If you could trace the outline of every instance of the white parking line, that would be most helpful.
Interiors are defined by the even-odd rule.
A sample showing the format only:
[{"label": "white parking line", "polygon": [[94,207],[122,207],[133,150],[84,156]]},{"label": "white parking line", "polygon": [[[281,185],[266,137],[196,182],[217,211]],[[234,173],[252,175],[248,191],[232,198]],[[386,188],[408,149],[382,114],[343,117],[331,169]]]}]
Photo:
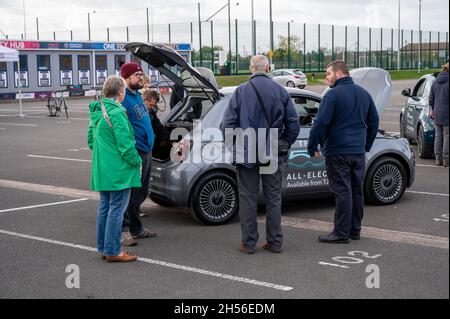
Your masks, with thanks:
[{"label": "white parking line", "polygon": [[85,162],[89,163],[93,162],[91,160],[73,159],[69,158],[51,157],[44,156],[32,155],[27,155],[28,157],[35,158],[47,159],[60,160],[68,161]]},{"label": "white parking line", "polygon": [[29,127],[37,127],[37,125],[35,124],[24,124],[8,123],[0,123],[0,125],[18,126]]},{"label": "white parking line", "polygon": [[407,191],[407,193],[415,194],[424,195],[436,196],[449,197],[449,194],[432,193],[428,192],[412,191]]},{"label": "white parking line", "polygon": [[[43,119],[50,118],[47,116],[31,116],[25,115],[25,118],[30,119]],[[16,118],[19,116],[15,115],[0,115],[0,117],[7,118]],[[70,117],[70,120],[79,120],[88,121],[91,119],[87,118],[78,118]]]},{"label": "white parking line", "polygon": [[441,167],[434,165],[416,164],[417,167],[421,167],[432,168],[436,168],[441,169],[444,167]]},{"label": "white parking line", "polygon": [[67,204],[72,203],[80,202],[90,200],[87,198],[83,198],[74,200],[59,202],[44,204],[31,206],[15,208],[3,210],[0,210],[0,213],[10,212],[15,211],[32,209],[37,208],[52,206]]},{"label": "white parking line", "polygon": [[[160,266],[189,272],[238,282],[263,287],[284,291],[290,291],[294,289],[293,287],[285,286],[251,279],[206,270],[182,265],[179,265],[163,261],[144,258],[138,258],[138,261],[149,264],[158,265]],[[32,240],[68,247],[91,252],[96,252],[96,248],[80,245],[59,241],[44,238],[3,230],[0,229],[0,234]]]},{"label": "white parking line", "polygon": [[320,265],[327,266],[337,267],[340,268],[349,269],[349,267],[340,265],[327,263],[325,262],[319,262]]},{"label": "white parking line", "polygon": [[[390,229],[386,229],[364,226],[361,235],[365,238],[369,238],[373,239],[406,244],[437,248],[449,250],[449,239],[446,237],[442,237],[429,235],[398,231]],[[334,227],[333,223],[319,220],[307,219],[283,216],[282,219],[282,226],[323,232],[327,232]],[[260,223],[265,224],[265,218],[259,216],[258,221]]]}]

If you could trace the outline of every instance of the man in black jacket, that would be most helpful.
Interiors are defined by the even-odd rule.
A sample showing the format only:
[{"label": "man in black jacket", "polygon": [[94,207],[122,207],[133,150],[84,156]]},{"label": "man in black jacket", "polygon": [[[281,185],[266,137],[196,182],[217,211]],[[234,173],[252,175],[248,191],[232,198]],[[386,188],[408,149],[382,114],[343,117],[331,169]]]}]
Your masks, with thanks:
[{"label": "man in black jacket", "polygon": [[170,134],[168,130],[162,125],[157,115],[158,109],[157,105],[160,99],[159,95],[156,91],[149,89],[143,91],[142,96],[151,117],[151,123],[156,137],[159,141],[166,142],[170,142]]},{"label": "man in black jacket", "polygon": [[[332,243],[348,243],[349,238],[359,241],[364,208],[363,195],[363,186],[365,171],[365,153],[371,150],[377,134],[379,123],[379,117],[374,103],[370,95],[367,91],[355,84],[350,76],[347,65],[342,61],[334,61],[327,67],[327,82],[332,89],[324,96],[314,126],[311,130],[308,146],[310,156],[320,157],[322,153],[326,158],[326,165],[331,191],[335,195],[336,203],[334,230],[331,234],[319,237],[319,242]],[[322,145],[319,152],[318,145]]]},{"label": "man in black jacket", "polygon": [[432,110],[432,118],[434,118],[436,132],[435,143],[436,165],[439,166],[449,167],[449,71],[448,69],[449,65],[447,62],[442,71],[438,76],[435,82],[432,86],[429,101],[430,106]]}]

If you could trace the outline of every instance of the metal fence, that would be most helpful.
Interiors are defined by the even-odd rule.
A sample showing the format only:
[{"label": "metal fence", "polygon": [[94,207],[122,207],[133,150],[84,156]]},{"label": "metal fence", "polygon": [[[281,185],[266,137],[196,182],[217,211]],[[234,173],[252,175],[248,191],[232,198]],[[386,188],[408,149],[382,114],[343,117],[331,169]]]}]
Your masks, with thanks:
[{"label": "metal fence", "polygon": [[[27,39],[66,41],[90,41],[130,42],[135,41],[161,43],[193,43],[192,63],[196,66],[203,66],[213,69],[216,73],[247,74],[250,57],[255,54],[267,54],[272,48],[274,68],[298,68],[310,73],[323,72],[330,61],[337,59],[345,60],[351,68],[364,67],[379,67],[389,70],[400,69],[414,69],[420,67],[424,69],[438,68],[448,61],[448,32],[441,32],[387,29],[362,27],[295,23],[273,23],[274,39],[270,40],[270,22],[254,21],[253,28],[251,21],[225,20],[217,20],[207,22],[177,23],[164,25],[119,27],[85,30],[75,30],[37,33],[28,35]],[[222,49],[228,55],[225,67],[219,65],[215,52]],[[23,39],[23,35],[9,35],[13,39]]]}]

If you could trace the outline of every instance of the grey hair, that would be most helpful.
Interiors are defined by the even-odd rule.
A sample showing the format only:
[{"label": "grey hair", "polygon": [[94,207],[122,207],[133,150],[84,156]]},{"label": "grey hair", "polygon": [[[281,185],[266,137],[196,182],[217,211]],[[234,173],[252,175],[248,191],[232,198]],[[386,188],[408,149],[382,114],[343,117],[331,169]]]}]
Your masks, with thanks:
[{"label": "grey hair", "polygon": [[126,85],[125,81],[121,78],[117,76],[111,76],[106,79],[106,80],[103,85],[102,90],[102,96],[106,98],[113,99],[119,98],[120,92],[125,90]]},{"label": "grey hair", "polygon": [[250,65],[250,69],[252,72],[253,73],[260,72],[264,72],[266,71],[266,67],[269,66],[269,61],[267,57],[263,55],[256,55],[251,58]]}]

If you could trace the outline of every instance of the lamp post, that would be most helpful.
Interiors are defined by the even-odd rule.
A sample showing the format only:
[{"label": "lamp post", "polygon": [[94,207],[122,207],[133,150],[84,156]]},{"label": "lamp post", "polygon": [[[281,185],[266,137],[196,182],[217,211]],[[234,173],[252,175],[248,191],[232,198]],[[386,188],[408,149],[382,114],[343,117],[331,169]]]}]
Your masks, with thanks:
[{"label": "lamp post", "polygon": [[[219,13],[227,7],[228,7],[228,22],[229,36],[228,34],[229,53],[228,64],[229,62],[230,72],[231,72],[232,51],[231,36],[231,7],[230,0],[228,0],[227,4],[225,5],[216,12],[214,14],[204,21],[205,22],[209,21],[210,20]],[[239,2],[235,4],[237,5],[235,6],[239,6]]]},{"label": "lamp post", "polygon": [[273,53],[274,47],[274,43],[273,39],[274,35],[273,24],[273,13],[272,0],[270,0],[269,4],[270,6],[270,40],[270,49]]},{"label": "lamp post", "polygon": [[397,62],[397,70],[400,70],[401,68],[401,51],[400,53],[401,47],[401,0],[398,0],[398,43]]},{"label": "lamp post", "polygon": [[252,23],[252,47],[253,55],[256,55],[256,36],[254,12],[254,0],[251,0],[251,17]]},{"label": "lamp post", "polygon": [[422,20],[421,22],[422,16],[422,0],[419,0],[419,55],[418,70],[418,74],[422,73],[421,72],[422,54]]},{"label": "lamp post", "polygon": [[88,40],[91,41],[91,30],[90,19],[90,15],[91,13],[94,14],[97,12],[95,11],[91,11],[93,12],[88,12]]},{"label": "lamp post", "polygon": [[23,15],[24,31],[24,38],[26,41],[27,37],[27,33],[26,20],[26,11],[25,0],[23,0]]},{"label": "lamp post", "polygon": [[199,44],[200,52],[199,50],[200,56],[200,66],[202,66],[203,58],[202,41],[201,17],[201,13],[200,2],[198,4],[198,14],[199,32]]}]

